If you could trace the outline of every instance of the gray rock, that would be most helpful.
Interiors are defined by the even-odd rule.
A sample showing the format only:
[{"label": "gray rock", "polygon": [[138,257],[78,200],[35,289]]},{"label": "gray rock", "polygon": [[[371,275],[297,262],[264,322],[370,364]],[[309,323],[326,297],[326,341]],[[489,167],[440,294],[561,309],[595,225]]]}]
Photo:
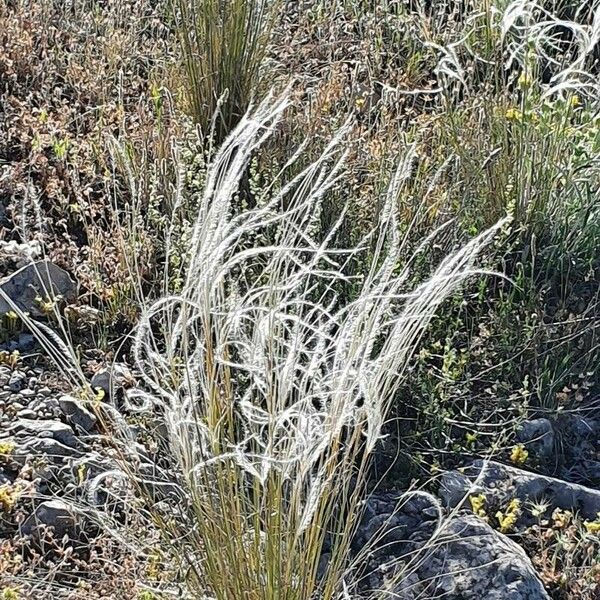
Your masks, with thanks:
[{"label": "gray rock", "polygon": [[27,375],[20,371],[14,371],[11,375],[8,383],[8,387],[10,391],[14,393],[17,393],[26,388],[27,382]]},{"label": "gray rock", "polygon": [[475,487],[472,481],[464,474],[457,471],[448,471],[443,473],[440,479],[440,486],[438,492],[444,506],[448,508],[454,508],[460,504],[466,497],[469,493],[478,494],[483,490],[478,486]]},{"label": "gray rock", "polygon": [[583,417],[576,415],[569,415],[564,419],[565,421],[566,429],[570,429],[570,431],[575,437],[583,439],[591,438],[598,440],[600,431],[600,421]]},{"label": "gray rock", "polygon": [[523,501],[544,501],[549,502],[551,507],[579,512],[584,518],[595,519],[600,511],[600,490],[546,476],[541,475],[491,461],[487,464],[481,460],[476,460],[466,471],[472,480],[481,474],[480,483],[483,488],[493,496],[494,500],[504,503],[515,497]]},{"label": "gray rock", "polygon": [[429,539],[435,529],[440,512],[436,500],[428,494],[413,495],[402,492],[385,492],[371,495],[366,501],[362,518],[352,545],[353,549],[357,552],[369,545],[371,557],[384,562],[391,556],[397,556],[411,552]]},{"label": "gray rock", "polygon": [[72,428],[68,425],[58,421],[48,420],[22,419],[18,419],[10,429],[10,433],[17,438],[29,437],[42,438],[51,438],[71,448],[77,448],[81,447],[81,443],[75,436]]},{"label": "gray rock", "polygon": [[17,344],[17,348],[21,353],[29,352],[34,349],[36,342],[35,338],[31,333],[21,332],[19,336]]},{"label": "gray rock", "polygon": [[116,363],[109,368],[102,369],[95,373],[90,382],[92,388],[94,389],[101,388],[109,397],[112,392],[134,381],[133,375],[128,367],[121,363]]},{"label": "gray rock", "polygon": [[554,454],[555,444],[555,432],[552,424],[547,418],[538,418],[523,423],[517,433],[517,439],[524,444],[540,458],[549,458]]},{"label": "gray rock", "polygon": [[60,415],[62,411],[60,409],[59,403],[57,399],[44,397],[35,400],[30,404],[30,408],[34,410],[42,411],[55,412]]},{"label": "gray rock", "polygon": [[[74,299],[76,292],[76,285],[68,273],[48,260],[41,260],[27,265],[0,281],[0,286],[6,295],[22,310],[28,312],[33,316],[41,316],[42,313],[36,299],[39,296],[53,299],[60,296],[68,300]],[[13,309],[11,304],[0,298],[0,314],[7,313]]]},{"label": "gray rock", "polygon": [[16,416],[21,419],[35,419],[37,415],[36,412],[30,409],[24,409],[20,411],[19,411]]},{"label": "gray rock", "polygon": [[86,408],[80,400],[71,396],[65,395],[59,398],[58,402],[61,409],[66,416],[71,425],[88,433],[92,431],[97,421],[96,417]]},{"label": "gray rock", "polygon": [[59,465],[64,462],[64,458],[77,458],[82,456],[83,452],[78,449],[67,446],[49,437],[43,438],[35,438],[27,440],[17,446],[10,458],[16,463],[22,466],[29,458],[44,458],[49,461],[54,465]]},{"label": "gray rock", "polygon": [[413,600],[417,598],[442,598],[449,600],[550,600],[529,559],[521,547],[474,516],[462,516],[449,522],[431,544],[425,547],[417,555],[412,555],[405,563],[405,570],[401,572],[400,583],[393,586],[394,597],[403,600]]},{"label": "gray rock", "polygon": [[52,528],[55,538],[61,539],[66,536],[68,539],[73,541],[79,538],[81,532],[80,519],[69,504],[64,501],[57,499],[43,502],[39,504],[32,514],[24,521],[21,527],[21,532],[25,535],[31,535],[39,541],[43,538],[43,532],[44,528]]}]

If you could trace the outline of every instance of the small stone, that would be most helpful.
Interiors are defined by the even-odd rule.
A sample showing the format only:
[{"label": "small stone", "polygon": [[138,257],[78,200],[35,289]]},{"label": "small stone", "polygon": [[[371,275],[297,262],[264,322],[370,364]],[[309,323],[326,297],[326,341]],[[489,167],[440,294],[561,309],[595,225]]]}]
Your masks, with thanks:
[{"label": "small stone", "polygon": [[81,532],[80,525],[80,519],[74,511],[72,506],[65,502],[59,499],[42,502],[34,511],[23,523],[21,527],[21,532],[25,535],[31,535],[39,541],[43,538],[43,528],[46,527],[52,528],[56,539],[61,539],[66,536],[72,541],[78,540]]},{"label": "small stone", "polygon": [[20,396],[24,398],[29,399],[34,398],[36,395],[36,391],[27,387],[20,392]]},{"label": "small stone", "polygon": [[36,412],[30,409],[24,409],[20,411],[15,415],[19,418],[24,419],[35,419],[36,417]]},{"label": "small stone", "polygon": [[114,388],[115,389],[121,388],[135,381],[129,368],[125,365],[121,363],[116,363],[107,369],[101,369],[95,373],[91,380],[91,387],[94,389],[101,388],[109,397]]},{"label": "small stone", "polygon": [[23,353],[32,351],[35,347],[36,341],[33,335],[28,333],[23,332],[19,334],[18,343],[18,350]]},{"label": "small stone", "polygon": [[14,393],[19,392],[24,388],[25,388],[27,380],[27,376],[23,372],[19,371],[14,371],[11,376],[8,383],[8,389]]},{"label": "small stone", "polygon": [[70,424],[88,433],[94,428],[97,420],[93,413],[86,409],[81,401],[71,396],[66,395],[59,398],[58,402],[61,409],[66,416]]},{"label": "small stone", "polygon": [[593,438],[597,439],[600,438],[600,422],[595,420],[574,415],[568,424],[570,430],[575,437],[583,439]]},{"label": "small stone", "polygon": [[17,437],[34,436],[39,438],[44,437],[49,437],[71,448],[78,448],[82,444],[77,440],[71,427],[58,421],[39,420],[29,419],[19,419],[11,428],[11,433]]}]

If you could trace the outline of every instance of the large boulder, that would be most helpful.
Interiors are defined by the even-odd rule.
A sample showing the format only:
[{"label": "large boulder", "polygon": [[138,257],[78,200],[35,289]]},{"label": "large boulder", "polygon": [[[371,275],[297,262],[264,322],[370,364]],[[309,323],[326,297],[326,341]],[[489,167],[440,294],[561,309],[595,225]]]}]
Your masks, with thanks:
[{"label": "large boulder", "polygon": [[490,504],[504,505],[515,497],[523,502],[532,501],[546,502],[550,507],[577,512],[587,519],[596,519],[600,509],[600,490],[594,489],[575,483],[530,472],[493,461],[476,460],[460,474],[443,477],[440,493],[447,506],[454,507],[468,494],[484,492]]},{"label": "large boulder", "polygon": [[[352,546],[360,566],[355,574],[360,579],[359,594],[368,594],[370,590],[380,590],[398,600],[414,600],[418,598],[442,598],[449,600],[548,600],[548,596],[529,559],[521,547],[474,515],[444,516],[437,500],[429,494],[420,492],[412,493],[378,493],[367,500],[363,516]],[[457,482],[467,484],[468,480],[460,478]]]},{"label": "large boulder", "polygon": [[521,547],[477,517],[466,514],[448,522],[434,538],[419,552],[407,557],[396,576],[400,580],[392,585],[393,597],[399,600],[413,600],[417,598],[442,598],[449,600],[550,600],[529,559]]},{"label": "large boulder", "polygon": [[[52,300],[59,296],[67,300],[73,300],[76,294],[76,285],[67,272],[48,260],[41,260],[27,265],[0,281],[0,288],[19,308],[33,316],[39,316],[43,314],[36,299],[39,297]],[[13,306],[2,296],[0,300],[0,314],[4,314],[12,310]]]}]

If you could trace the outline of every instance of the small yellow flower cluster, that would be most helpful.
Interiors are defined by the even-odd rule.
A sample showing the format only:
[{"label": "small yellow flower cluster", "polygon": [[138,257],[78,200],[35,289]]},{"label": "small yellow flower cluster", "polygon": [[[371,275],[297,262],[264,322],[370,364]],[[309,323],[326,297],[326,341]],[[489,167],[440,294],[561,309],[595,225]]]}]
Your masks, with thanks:
[{"label": "small yellow flower cluster", "polygon": [[523,119],[523,113],[519,109],[513,108],[508,108],[505,114],[506,119],[510,121],[517,122],[521,122]]},{"label": "small yellow flower cluster", "polygon": [[15,350],[11,352],[4,350],[0,352],[0,363],[8,366],[11,368],[15,368],[18,363],[20,358],[20,354],[18,350]]},{"label": "small yellow flower cluster", "polygon": [[478,495],[474,495],[469,497],[470,504],[475,515],[479,516],[481,518],[487,518],[485,510],[485,494],[480,494]]},{"label": "small yellow flower cluster", "polygon": [[522,89],[526,89],[530,87],[532,83],[532,79],[527,73],[523,72],[520,76],[518,80],[518,86]]},{"label": "small yellow flower cluster", "polygon": [[499,511],[495,515],[500,527],[500,531],[503,533],[508,533],[513,529],[521,512],[521,508],[520,499],[514,498],[509,503],[505,512]]},{"label": "small yellow flower cluster", "polygon": [[593,521],[584,521],[584,526],[587,532],[591,534],[600,534],[600,511],[597,516],[597,519]]},{"label": "small yellow flower cluster", "polygon": [[513,463],[519,465],[523,465],[526,461],[530,453],[524,448],[523,444],[518,444],[513,448],[511,452],[510,459]]},{"label": "small yellow flower cluster", "polygon": [[5,484],[0,486],[0,507],[4,512],[9,512],[13,509],[21,495],[21,488],[17,485]]},{"label": "small yellow flower cluster", "polygon": [[53,312],[58,303],[63,299],[60,295],[52,299],[47,297],[44,298],[38,295],[35,299],[35,301],[38,306],[40,310],[44,315],[48,315]]},{"label": "small yellow flower cluster", "polygon": [[15,448],[15,444],[13,442],[4,440],[0,442],[0,457],[7,457],[11,455]]}]

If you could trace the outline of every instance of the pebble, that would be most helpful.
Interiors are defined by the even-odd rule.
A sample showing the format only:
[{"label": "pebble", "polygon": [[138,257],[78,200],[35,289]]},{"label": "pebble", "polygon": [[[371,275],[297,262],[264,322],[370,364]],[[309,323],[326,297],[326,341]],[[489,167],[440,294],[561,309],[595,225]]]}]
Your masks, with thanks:
[{"label": "pebble", "polygon": [[38,414],[34,411],[30,409],[23,409],[17,413],[17,417],[27,419],[35,419],[37,415]]},{"label": "pebble", "polygon": [[20,392],[25,386],[27,377],[25,373],[18,371],[14,371],[11,376],[8,383],[8,389],[13,392]]}]

